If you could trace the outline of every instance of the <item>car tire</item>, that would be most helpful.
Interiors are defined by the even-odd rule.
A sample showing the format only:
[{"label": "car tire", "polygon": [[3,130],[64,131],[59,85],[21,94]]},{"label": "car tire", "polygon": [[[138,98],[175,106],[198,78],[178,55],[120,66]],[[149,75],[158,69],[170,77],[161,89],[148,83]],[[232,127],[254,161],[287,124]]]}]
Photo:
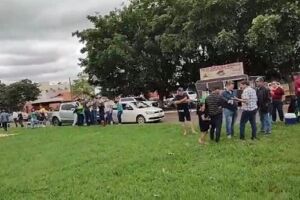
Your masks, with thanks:
[{"label": "car tire", "polygon": [[137,118],[137,120],[136,120],[138,124],[144,124],[146,122],[145,118],[141,115],[140,114]]},{"label": "car tire", "polygon": [[54,117],[52,120],[53,127],[54,126],[61,126],[62,124],[57,117]]}]

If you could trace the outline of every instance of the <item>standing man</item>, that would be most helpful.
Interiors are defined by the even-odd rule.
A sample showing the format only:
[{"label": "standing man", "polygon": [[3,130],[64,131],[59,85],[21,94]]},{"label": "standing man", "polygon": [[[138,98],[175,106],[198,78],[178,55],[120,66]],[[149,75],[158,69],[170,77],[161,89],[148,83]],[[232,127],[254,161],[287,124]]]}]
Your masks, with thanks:
[{"label": "standing man", "polygon": [[92,107],[91,114],[91,122],[94,126],[97,122],[97,109],[99,105],[98,104],[98,100],[95,96],[92,101],[91,109]]},{"label": "standing man", "polygon": [[226,125],[226,130],[228,139],[231,139],[234,134],[234,125],[237,115],[237,103],[233,100],[236,98],[236,94],[234,92],[234,83],[231,81],[227,81],[225,87],[226,85],[226,88],[224,92],[222,94],[223,99],[225,100],[224,105],[224,113]]},{"label": "standing man", "polygon": [[123,106],[121,102],[120,103],[120,98],[117,98],[117,112],[118,124],[122,124],[122,118],[123,110]]},{"label": "standing man", "polygon": [[32,109],[30,115],[30,123],[32,130],[37,124],[38,126],[38,115],[36,111],[34,110],[36,109]]},{"label": "standing man", "polygon": [[240,84],[241,89],[243,90],[242,97],[241,99],[236,98],[236,100],[242,102],[242,113],[240,123],[240,138],[241,140],[245,140],[245,126],[248,121],[250,122],[252,131],[252,135],[251,140],[257,139],[256,135],[257,131],[256,121],[257,105],[257,95],[255,89],[251,88],[249,82],[247,81],[242,81]]},{"label": "standing man", "polygon": [[0,121],[2,125],[2,129],[3,128],[6,133],[7,131],[9,120],[9,114],[5,111],[7,110],[3,109],[0,115]]},{"label": "standing man", "polygon": [[14,123],[15,123],[16,129],[18,126],[18,113],[14,111],[12,115]]},{"label": "standing man", "polygon": [[91,121],[91,114],[90,107],[91,105],[89,100],[87,99],[86,98],[83,102],[83,107],[84,111],[85,121],[88,127],[89,125],[90,127]]},{"label": "standing man", "polygon": [[83,106],[80,102],[80,100],[76,101],[78,102],[78,105],[76,109],[77,117],[77,125],[79,126],[83,126],[84,124],[84,110]]},{"label": "standing man", "polygon": [[213,141],[215,137],[215,141],[218,143],[220,139],[221,130],[222,126],[223,112],[222,106],[224,105],[224,100],[220,94],[220,89],[219,87],[215,87],[212,92],[206,99],[205,106],[209,116],[211,120],[210,139]]},{"label": "standing man", "polygon": [[277,116],[277,110],[279,115],[280,121],[284,121],[283,104],[282,98],[284,94],[284,90],[281,88],[277,82],[272,82],[271,88],[272,102],[272,118],[273,122],[276,122]]},{"label": "standing man", "polygon": [[299,117],[300,111],[300,73],[298,73],[293,76],[295,88],[295,92],[297,99],[297,111],[296,111]]},{"label": "standing man", "polygon": [[256,79],[257,90],[258,106],[259,113],[261,124],[261,132],[265,133],[266,134],[271,134],[271,129],[272,125],[271,120],[271,114],[270,114],[272,110],[271,94],[269,89],[265,87],[265,83],[263,78],[261,77],[260,77]]},{"label": "standing man", "polygon": [[23,126],[24,128],[23,121],[23,116],[22,112],[19,112],[18,115],[18,122],[22,128]]},{"label": "standing man", "polygon": [[184,92],[183,88],[179,87],[177,91],[177,94],[174,99],[174,103],[176,104],[178,113],[179,120],[182,124],[183,131],[183,135],[187,135],[189,127],[191,129],[193,133],[196,133],[193,124],[191,120],[191,117],[189,109],[189,100],[190,102],[188,95]]}]

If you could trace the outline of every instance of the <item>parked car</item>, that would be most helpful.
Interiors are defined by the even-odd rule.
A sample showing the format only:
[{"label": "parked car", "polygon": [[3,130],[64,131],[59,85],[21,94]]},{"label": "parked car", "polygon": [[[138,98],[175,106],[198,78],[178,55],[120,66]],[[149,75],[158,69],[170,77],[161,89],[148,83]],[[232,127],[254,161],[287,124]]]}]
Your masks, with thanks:
[{"label": "parked car", "polygon": [[48,116],[54,126],[60,126],[65,123],[73,123],[74,117],[74,112],[76,105],[76,103],[75,102],[72,102],[68,103],[62,103],[59,108],[59,111],[51,112],[49,112]]},{"label": "parked car", "polygon": [[150,106],[157,107],[159,107],[159,103],[156,101],[150,101],[143,97],[124,97],[120,99],[120,102],[143,102]]},{"label": "parked car", "polygon": [[[144,124],[142,123],[161,121],[164,117],[164,111],[161,109],[156,107],[150,106],[144,102],[133,101],[131,102],[121,102],[124,110],[122,116],[122,122],[127,123],[135,123]],[[118,108],[114,107],[113,114],[113,121],[116,122],[118,121],[117,116],[117,109]]]}]

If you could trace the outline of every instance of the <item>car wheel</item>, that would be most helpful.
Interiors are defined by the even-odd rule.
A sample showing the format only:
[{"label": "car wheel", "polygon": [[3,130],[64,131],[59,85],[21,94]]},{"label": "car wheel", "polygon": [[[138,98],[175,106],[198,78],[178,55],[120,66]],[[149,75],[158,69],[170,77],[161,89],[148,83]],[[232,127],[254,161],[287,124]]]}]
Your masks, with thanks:
[{"label": "car wheel", "polygon": [[61,126],[61,123],[57,117],[55,117],[54,119],[53,117],[52,124],[55,126]]},{"label": "car wheel", "polygon": [[140,115],[140,116],[137,117],[137,123],[140,124],[144,124],[146,121],[144,117]]}]

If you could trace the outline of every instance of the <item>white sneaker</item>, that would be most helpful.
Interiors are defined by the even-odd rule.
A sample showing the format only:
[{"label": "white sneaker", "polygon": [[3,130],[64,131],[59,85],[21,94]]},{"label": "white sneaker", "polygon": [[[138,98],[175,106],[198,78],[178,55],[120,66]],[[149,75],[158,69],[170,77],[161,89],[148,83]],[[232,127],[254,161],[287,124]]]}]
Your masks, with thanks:
[{"label": "white sneaker", "polygon": [[228,135],[227,138],[230,139],[233,137],[230,135]]}]

